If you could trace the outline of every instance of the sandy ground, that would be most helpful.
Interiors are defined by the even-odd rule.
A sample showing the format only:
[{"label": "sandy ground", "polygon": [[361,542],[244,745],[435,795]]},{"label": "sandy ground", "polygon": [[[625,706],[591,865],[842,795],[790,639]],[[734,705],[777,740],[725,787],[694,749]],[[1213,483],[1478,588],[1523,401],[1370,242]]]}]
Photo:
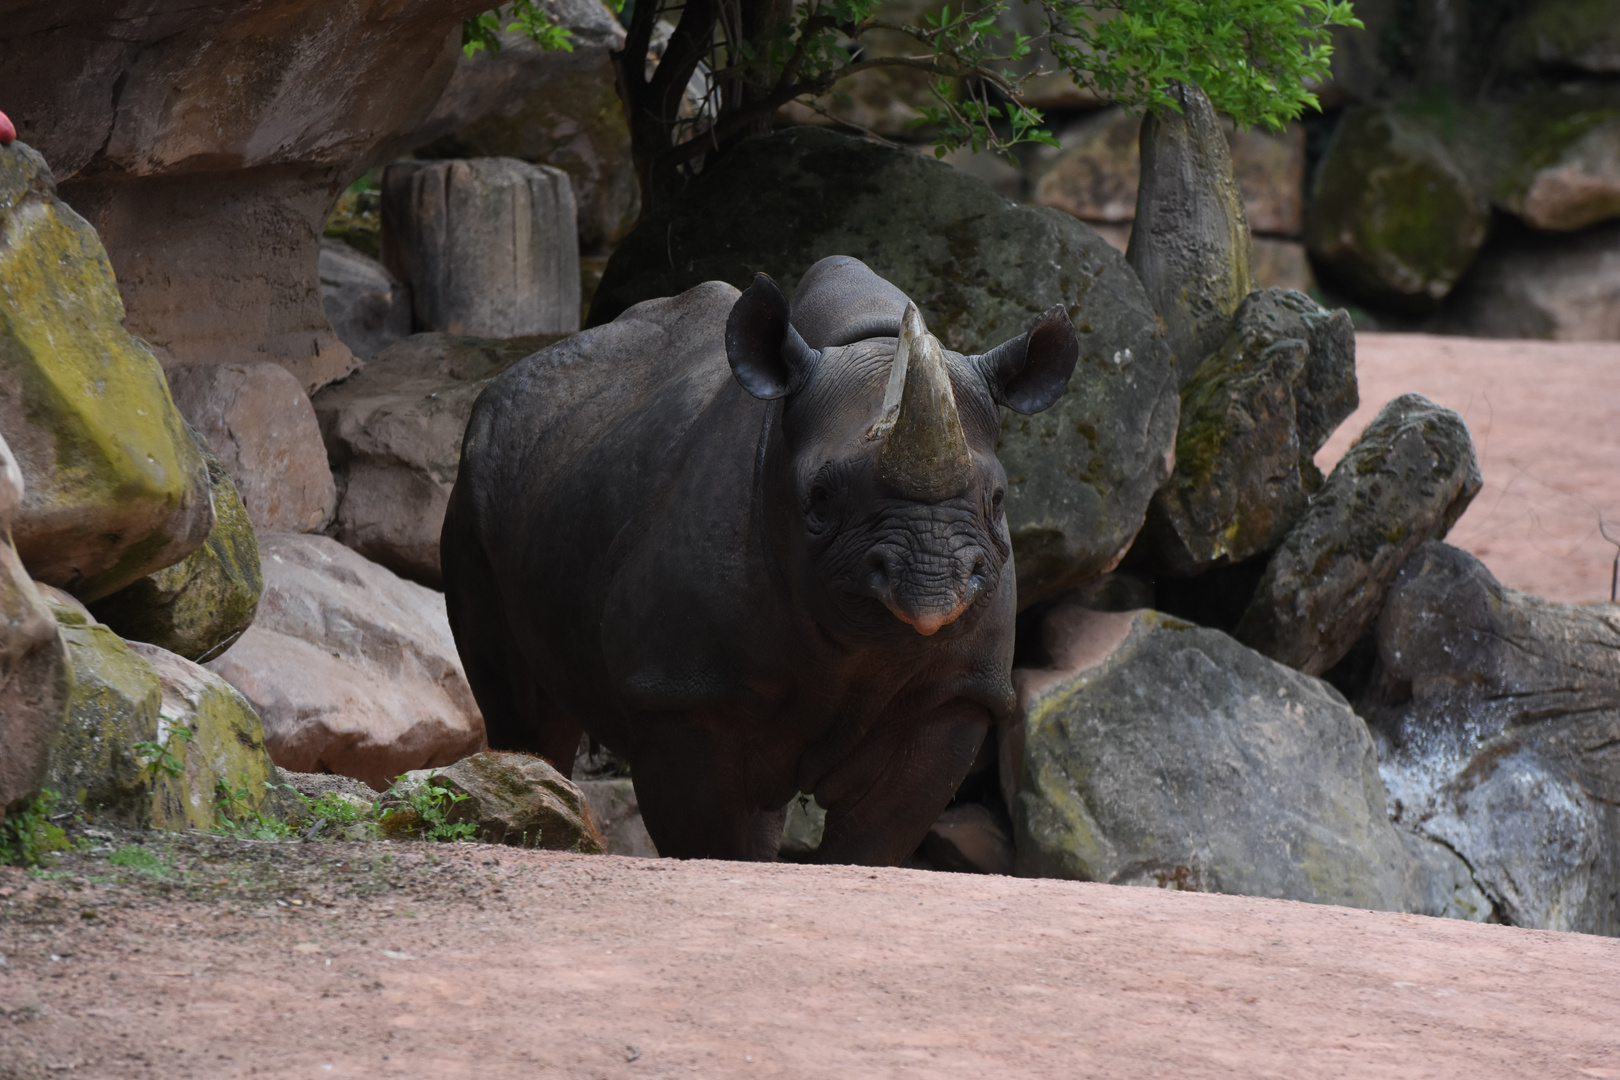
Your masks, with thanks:
[{"label": "sandy ground", "polygon": [[1479,556],[1504,584],[1553,599],[1582,603],[1608,600],[1615,549],[1598,534],[1599,513],[1609,522],[1609,534],[1620,539],[1620,344],[1482,340],[1409,334],[1362,333],[1356,340],[1361,406],[1315,459],[1326,472],[1385,403],[1404,392],[1417,392],[1462,414],[1473,434],[1485,485],[1447,540]]},{"label": "sandy ground", "polygon": [[1084,884],[922,872],[572,856],[469,845],[268,844],[196,837],[147,839],[144,871],[109,865],[108,853],[73,855],[47,878],[0,870],[0,1077],[434,1077],[1299,1077],[1620,1078],[1620,940],[1273,901]]}]

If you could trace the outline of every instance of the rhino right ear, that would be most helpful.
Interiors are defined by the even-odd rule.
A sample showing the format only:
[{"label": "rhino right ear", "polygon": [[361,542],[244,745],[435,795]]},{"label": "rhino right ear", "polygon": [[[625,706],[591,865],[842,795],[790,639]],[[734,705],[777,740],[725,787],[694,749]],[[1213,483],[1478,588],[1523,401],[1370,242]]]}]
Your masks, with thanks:
[{"label": "rhino right ear", "polygon": [[798,390],[821,355],[817,350],[811,349],[790,323],[788,302],[772,279],[760,272],[735,303],[729,315],[726,330],[727,358],[737,382],[750,394],[761,399],[781,398]]}]

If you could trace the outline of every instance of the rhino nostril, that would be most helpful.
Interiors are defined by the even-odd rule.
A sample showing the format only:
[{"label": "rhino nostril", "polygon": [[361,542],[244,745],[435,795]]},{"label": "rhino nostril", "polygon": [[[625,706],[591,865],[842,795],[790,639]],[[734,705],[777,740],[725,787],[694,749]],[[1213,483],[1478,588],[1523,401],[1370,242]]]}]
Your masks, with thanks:
[{"label": "rhino nostril", "polygon": [[868,586],[875,592],[881,595],[888,592],[892,578],[892,573],[890,561],[882,552],[874,551],[867,554],[866,561],[868,570],[867,577]]}]

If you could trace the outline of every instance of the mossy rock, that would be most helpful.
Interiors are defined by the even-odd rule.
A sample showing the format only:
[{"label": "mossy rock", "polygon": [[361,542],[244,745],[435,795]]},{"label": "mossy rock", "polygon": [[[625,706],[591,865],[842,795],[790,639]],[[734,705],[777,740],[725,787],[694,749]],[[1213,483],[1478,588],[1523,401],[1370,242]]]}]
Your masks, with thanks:
[{"label": "mossy rock", "polygon": [[1457,161],[1433,123],[1390,107],[1360,107],[1347,113],[1318,169],[1306,225],[1306,244],[1323,277],[1370,303],[1381,303],[1415,313],[1429,312],[1453,289],[1484,243],[1489,226],[1489,207],[1476,180]]},{"label": "mossy rock", "polygon": [[401,839],[421,836],[425,824],[410,798],[425,787],[441,790],[451,796],[466,796],[459,802],[442,804],[449,824],[473,824],[475,837],[483,842],[594,854],[604,853],[607,848],[578,787],[542,759],[521,753],[487,751],[469,756],[444,769],[417,770],[400,778],[380,805],[385,809],[379,825],[385,836]]},{"label": "mossy rock", "polygon": [[179,562],[158,571],[92,605],[93,614],[126,639],[146,642],[200,664],[221,654],[251,625],[264,584],[255,529],[230,477],[212,453],[203,444],[211,485],[216,524],[204,545]]},{"label": "mossy rock", "polygon": [[[131,642],[129,649],[149,664],[161,683],[161,702],[156,743],[172,745],[185,766],[178,777],[157,771],[151,789],[151,824],[156,828],[210,830],[232,821],[239,824],[253,815],[286,816],[295,801],[283,789],[281,776],[267,753],[261,719],[242,695],[218,676],[182,657],[152,645]],[[171,738],[179,727],[190,732],[190,738]]]},{"label": "mossy rock", "polygon": [[87,620],[80,609],[52,601],[50,606],[57,619],[60,635],[66,645],[72,680],[66,718],[53,751],[45,786],[76,802],[94,819],[104,818],[128,826],[145,826],[151,821],[150,778],[135,744],[158,739],[163,687],[155,671],[107,626]]},{"label": "mossy rock", "polygon": [[1524,17],[1506,32],[1503,53],[1508,65],[1522,69],[1537,68],[1554,73],[1567,74],[1572,70],[1601,75],[1620,75],[1620,18],[1612,0],[1542,0],[1529,6]]},{"label": "mossy rock", "polygon": [[186,556],[205,541],[213,525],[206,466],[171,399],[162,370],[150,349],[123,329],[123,304],[105,251],[91,226],[57,197],[49,168],[35,150],[16,142],[0,149],[0,428],[29,481],[13,527],[16,548],[34,579],[64,588],[84,600],[96,600]]},{"label": "mossy rock", "polygon": [[1620,107],[1581,108],[1562,116],[1550,116],[1541,108],[1515,126],[1529,129],[1515,155],[1515,163],[1494,183],[1493,201],[1538,230],[1575,231],[1620,215]]},{"label": "mossy rock", "polygon": [[371,259],[381,259],[381,193],[377,189],[344,191],[325,224],[324,235],[342,242]]}]

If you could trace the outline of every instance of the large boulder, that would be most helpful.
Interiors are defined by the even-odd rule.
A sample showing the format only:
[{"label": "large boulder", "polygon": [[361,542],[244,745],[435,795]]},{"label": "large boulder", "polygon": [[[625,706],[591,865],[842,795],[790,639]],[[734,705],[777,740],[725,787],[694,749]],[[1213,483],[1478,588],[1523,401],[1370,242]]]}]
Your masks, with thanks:
[{"label": "large boulder", "polygon": [[1620,112],[1610,109],[1579,112],[1547,127],[1551,129],[1528,150],[1518,168],[1510,172],[1497,183],[1496,201],[1535,228],[1570,232],[1620,216]]},{"label": "large boulder", "polygon": [[1503,51],[1507,63],[1520,68],[1540,69],[1563,77],[1573,71],[1602,76],[1620,75],[1620,22],[1608,0],[1542,0],[1519,9],[1524,13],[1506,30]]},{"label": "large boulder", "polygon": [[1538,338],[1569,341],[1620,341],[1620,223],[1607,223],[1572,235],[1503,229],[1481,253],[1473,269],[1451,296],[1434,324],[1436,329],[1483,337],[1508,338]]},{"label": "large boulder", "polygon": [[1272,557],[1234,634],[1242,641],[1275,660],[1311,674],[1322,674],[1343,659],[1379,613],[1386,588],[1410,555],[1426,542],[1443,537],[1483,486],[1468,429],[1458,414],[1410,393],[1387,404],[1335,468],[1311,506]]},{"label": "large boulder", "polygon": [[1460,280],[1486,239],[1490,210],[1477,182],[1457,161],[1438,132],[1420,118],[1391,107],[1356,107],[1342,120],[1318,169],[1306,222],[1305,240],[1320,273],[1366,302],[1386,304],[1415,314],[1432,310]]},{"label": "large boulder", "polygon": [[1321,480],[1311,458],[1358,404],[1353,331],[1346,311],[1329,313],[1303,294],[1273,288],[1255,292],[1242,302],[1223,345],[1201,364],[1181,389],[1182,403],[1173,476],[1154,496],[1134,558],[1158,572],[1186,578],[1221,563],[1238,562],[1274,548],[1304,511]]},{"label": "large boulder", "polygon": [[[285,794],[280,791],[281,778],[266,749],[261,721],[243,696],[218,676],[182,657],[152,645],[129,642],[129,650],[148,664],[161,686],[157,727],[153,742],[174,747],[174,757],[182,764],[175,776],[161,769],[151,770],[151,824],[156,828],[212,830],[222,824],[245,824],[251,817],[268,810],[285,809]],[[181,728],[190,735],[175,737]]]},{"label": "large boulder", "polygon": [[334,534],[341,542],[401,575],[440,588],[439,541],[446,508],[459,465],[462,440],[474,401],[490,379],[518,360],[559,339],[555,336],[508,339],[486,339],[436,333],[414,335],[384,350],[356,374],[319,392],[312,400],[340,492]]},{"label": "large boulder", "polygon": [[487,0],[358,0],[333,6],[290,0],[254,0],[203,8],[188,0],[152,0],[133,9],[121,0],[90,0],[65,6],[53,0],[21,0],[9,6],[0,33],[0,98],[27,140],[43,153],[62,183],[63,198],[93,223],[105,242],[129,313],[129,329],[154,344],[167,362],[279,361],[310,391],[352,370],[356,360],[327,325],[321,303],[316,257],[323,223],[338,194],[367,169],[394,156],[397,136],[425,119],[457,66],[460,20],[488,9]]},{"label": "large boulder", "polygon": [[0,437],[0,749],[0,820],[7,811],[26,803],[39,795],[68,702],[72,681],[64,644],[56,633],[56,621],[46,601],[27,574],[8,538],[11,519],[21,503],[24,486],[23,476],[4,439]]},{"label": "large boulder", "polygon": [[1101,613],[1061,604],[1047,615],[1042,631],[1050,667],[1014,670],[1021,720],[1004,730],[1003,777],[1015,824],[1018,874],[1272,897],[1386,910],[1445,912],[1449,904],[1429,882],[1388,819],[1372,737],[1344,699],[1327,684],[1267,660],[1222,634],[1151,612]]},{"label": "large boulder", "polygon": [[155,572],[93,604],[93,615],[123,637],[153,645],[201,663],[225,651],[253,621],[263,582],[256,537],[251,520],[227,472],[205,444],[216,522],[205,544],[179,562]]},{"label": "large boulder", "polygon": [[381,822],[385,834],[399,835],[422,829],[422,816],[409,804],[410,796],[421,788],[436,789],[457,798],[444,813],[449,824],[467,823],[474,826],[474,837],[483,842],[591,854],[606,853],[606,844],[593,821],[588,804],[578,787],[541,758],[514,752],[485,751],[465,758],[443,769],[412,771],[395,782]]},{"label": "large boulder", "polygon": [[187,420],[207,442],[230,477],[254,526],[261,530],[315,532],[324,529],[331,519],[336,503],[335,486],[309,396],[297,379],[278,363],[260,362],[171,366],[167,377],[177,405]]},{"label": "large boulder", "polygon": [[483,747],[483,723],[455,649],[441,594],[400,578],[325,536],[265,532],[259,537],[265,584],[255,622],[230,650],[206,665],[245,695],[262,720],[271,757],[278,766],[300,772],[330,771],[359,779],[381,792],[392,778],[408,771],[449,764]]},{"label": "large boulder", "polygon": [[410,286],[414,325],[424,330],[502,337],[573,332],[579,328],[581,283],[574,197],[566,172],[502,157],[434,162],[411,160],[390,164],[382,179],[382,258],[389,271]]},{"label": "large boulder", "polygon": [[744,287],[762,269],[790,290],[813,262],[833,253],[858,257],[918,303],[932,332],[955,351],[978,352],[1023,333],[1044,308],[1062,302],[1080,334],[1081,355],[1067,393],[1053,409],[1032,418],[1005,413],[999,454],[1009,478],[1006,514],[1016,558],[1020,604],[1027,604],[1103,571],[1119,559],[1138,530],[1151,494],[1169,474],[1178,402],[1166,348],[1143,288],[1119,254],[1087,226],[1056,210],[1015,205],[973,177],[921,155],[817,129],[797,128],[739,145],[663,210],[647,219],[615,250],[592,308],[591,322],[599,325],[640,300],[672,295],[712,278]]},{"label": "large boulder", "polygon": [[1520,926],[1620,935],[1620,695],[1620,607],[1561,605],[1501,587],[1474,556],[1435,541],[1419,548],[1399,571],[1376,625],[1377,665],[1372,683],[1357,704],[1378,738],[1396,823],[1444,844],[1461,856],[1503,920]]},{"label": "large boulder", "polygon": [[[89,817],[140,827],[151,822],[151,789],[162,759],[151,747],[158,739],[163,687],[154,669],[107,626],[92,621],[80,607],[54,598],[51,603],[72,669],[72,687],[66,718],[52,752],[46,786],[76,803]],[[165,740],[161,747],[177,759],[185,754],[183,742]]]},{"label": "large boulder", "polygon": [[1183,383],[1226,336],[1230,318],[1253,288],[1250,232],[1233,170],[1229,145],[1213,107],[1201,88],[1177,82],[1170,89],[1181,110],[1150,112],[1141,128],[1141,177],[1134,223],[1126,258],[1142,282],[1155,311],[1163,320],[1179,380]]},{"label": "large boulder", "polygon": [[319,269],[323,308],[334,331],[357,358],[364,360],[411,332],[412,307],[409,289],[393,277],[379,261],[338,240],[329,237],[323,239],[320,246]]},{"label": "large boulder", "polygon": [[105,252],[90,225],[57,197],[51,171],[39,154],[20,142],[0,148],[0,364],[0,429],[29,482],[10,524],[17,552],[35,579],[63,587],[84,599],[97,599],[185,556],[204,542],[213,524],[206,465],[172,402],[160,365],[146,346],[123,329],[124,310]]},{"label": "large boulder", "polygon": [[460,59],[448,86],[422,127],[408,136],[419,157],[442,158],[506,157],[552,166],[567,172],[576,199],[579,242],[585,251],[609,247],[633,226],[639,207],[639,192],[631,153],[629,130],[617,91],[611,54],[623,48],[625,30],[601,0],[561,0],[548,6],[548,12],[571,31],[570,51],[544,49],[519,33],[503,32],[499,52],[480,51]]}]

